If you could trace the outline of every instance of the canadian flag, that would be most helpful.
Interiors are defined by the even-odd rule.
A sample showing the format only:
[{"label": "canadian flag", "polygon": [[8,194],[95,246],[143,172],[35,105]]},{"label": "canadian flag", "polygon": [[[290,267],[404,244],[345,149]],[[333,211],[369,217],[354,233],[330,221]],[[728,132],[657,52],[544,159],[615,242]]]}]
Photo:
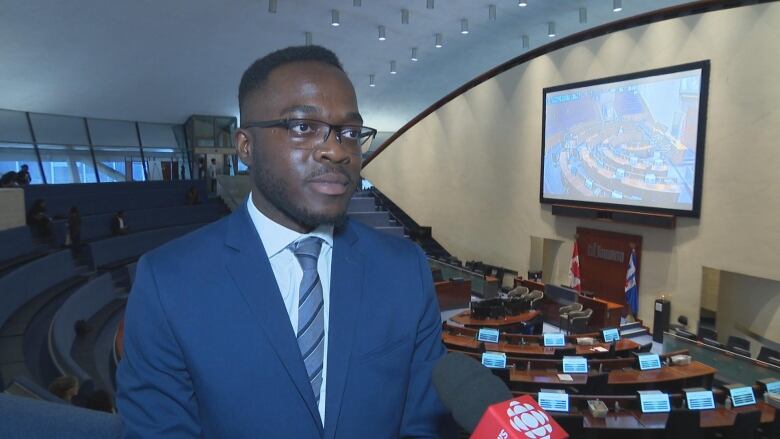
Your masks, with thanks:
[{"label": "canadian flag", "polygon": [[577,241],[575,240],[574,244],[573,253],[570,266],[569,275],[569,283],[571,288],[575,289],[579,292],[582,292],[581,280],[580,275],[580,267]]}]

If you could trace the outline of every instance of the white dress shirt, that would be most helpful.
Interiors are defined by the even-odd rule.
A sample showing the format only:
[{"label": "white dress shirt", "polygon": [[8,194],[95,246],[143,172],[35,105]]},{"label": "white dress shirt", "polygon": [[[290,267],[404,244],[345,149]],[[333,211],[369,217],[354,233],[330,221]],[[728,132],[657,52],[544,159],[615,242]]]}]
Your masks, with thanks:
[{"label": "white dress shirt", "polygon": [[333,226],[321,225],[306,235],[287,228],[273,221],[259,211],[252,201],[250,193],[247,204],[249,214],[261,240],[269,260],[286,308],[294,334],[297,332],[298,318],[299,289],[303,274],[300,264],[289,246],[293,243],[309,236],[319,237],[323,241],[318,259],[317,268],[322,288],[324,304],[324,349],[322,379],[318,409],[324,425],[326,393],[328,348],[329,308],[330,281],[333,241]]}]

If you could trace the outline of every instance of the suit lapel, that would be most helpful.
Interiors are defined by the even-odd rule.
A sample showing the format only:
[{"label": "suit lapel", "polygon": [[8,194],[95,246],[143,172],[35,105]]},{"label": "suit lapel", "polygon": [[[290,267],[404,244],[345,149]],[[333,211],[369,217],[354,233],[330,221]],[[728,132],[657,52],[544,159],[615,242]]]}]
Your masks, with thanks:
[{"label": "suit lapel", "polygon": [[356,324],[364,287],[364,267],[363,256],[355,247],[357,236],[348,224],[340,232],[335,234],[331,266],[331,277],[329,315],[327,380],[325,414],[325,438],[334,439],[347,379]]},{"label": "suit lapel", "polygon": [[322,424],[308,377],[289,318],[270,264],[261,241],[249,216],[246,206],[231,214],[225,244],[237,251],[228,258],[227,269],[234,280],[250,309],[255,315],[255,320],[266,336],[276,355],[286,368],[289,376],[295,385],[301,397],[306,403],[311,415],[322,433]]}]

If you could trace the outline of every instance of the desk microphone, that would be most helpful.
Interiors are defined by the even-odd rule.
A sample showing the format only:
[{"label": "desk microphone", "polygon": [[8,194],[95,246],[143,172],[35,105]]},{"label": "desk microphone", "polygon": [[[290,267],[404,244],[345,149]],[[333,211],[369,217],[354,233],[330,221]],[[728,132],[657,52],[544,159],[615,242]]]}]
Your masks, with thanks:
[{"label": "desk microphone", "polygon": [[475,360],[459,353],[449,353],[438,362],[433,371],[433,383],[443,403],[451,412],[456,422],[471,434],[471,439],[564,439],[570,436],[550,417],[541,409],[533,398],[527,395],[512,400],[512,393],[503,382]]}]

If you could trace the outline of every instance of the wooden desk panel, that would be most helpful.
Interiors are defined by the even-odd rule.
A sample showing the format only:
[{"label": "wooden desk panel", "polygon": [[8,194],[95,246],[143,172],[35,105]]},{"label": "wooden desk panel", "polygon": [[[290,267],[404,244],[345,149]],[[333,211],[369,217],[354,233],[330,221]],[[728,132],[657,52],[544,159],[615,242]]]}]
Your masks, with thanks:
[{"label": "wooden desk panel", "polygon": [[508,316],[501,319],[473,319],[469,310],[450,318],[455,322],[465,326],[482,327],[493,327],[498,328],[506,326],[511,326],[518,325],[531,320],[539,315],[539,311],[531,310],[531,311],[512,316]]},{"label": "wooden desk panel", "polygon": [[548,384],[563,385],[585,385],[587,382],[588,374],[568,374],[574,381],[563,381],[558,378],[558,374],[563,372],[540,370],[520,370],[512,369],[510,372],[510,382],[539,384],[542,385]]},{"label": "wooden desk panel", "polygon": [[642,371],[637,369],[625,370],[618,370],[610,372],[609,377],[608,384],[612,385],[635,384],[645,384],[656,383],[695,378],[704,378],[709,377],[710,379],[714,376],[716,369],[702,363],[694,361],[690,365],[678,366],[664,366],[658,369]]},{"label": "wooden desk panel", "polygon": [[[584,308],[589,308],[593,310],[593,314],[589,320],[589,328],[601,329],[608,327],[619,327],[624,308],[624,304],[609,301],[599,298],[586,296],[572,291],[574,301],[582,304]],[[538,303],[547,321],[557,325],[559,320],[558,308],[569,303],[561,303],[551,299],[546,296]],[[515,278],[515,285],[521,285],[533,290],[545,291],[545,284],[520,278]]]},{"label": "wooden desk panel", "polygon": [[[713,409],[701,411],[700,428],[723,428],[733,426],[737,413],[756,410],[761,411],[760,424],[768,424],[774,421],[775,416],[777,416],[776,411],[773,407],[761,401],[755,406],[734,408],[730,409],[720,406]],[[646,414],[634,410],[634,414],[642,425],[649,429],[665,428],[668,418],[668,413]]]},{"label": "wooden desk panel", "polygon": [[480,342],[473,338],[469,338],[445,332],[442,335],[442,339],[445,345],[449,345],[455,347],[463,349],[472,350],[478,350],[480,347]]},{"label": "wooden desk panel", "polygon": [[471,300],[471,281],[466,281],[458,282],[448,281],[438,282],[434,283],[440,310],[441,311],[468,308]]},{"label": "wooden desk panel", "polygon": [[540,356],[554,356],[555,354],[556,348],[543,346],[538,344],[525,344],[519,345],[515,344],[501,343],[496,344],[490,343],[485,343],[486,350],[502,352],[509,354],[529,355]]}]

